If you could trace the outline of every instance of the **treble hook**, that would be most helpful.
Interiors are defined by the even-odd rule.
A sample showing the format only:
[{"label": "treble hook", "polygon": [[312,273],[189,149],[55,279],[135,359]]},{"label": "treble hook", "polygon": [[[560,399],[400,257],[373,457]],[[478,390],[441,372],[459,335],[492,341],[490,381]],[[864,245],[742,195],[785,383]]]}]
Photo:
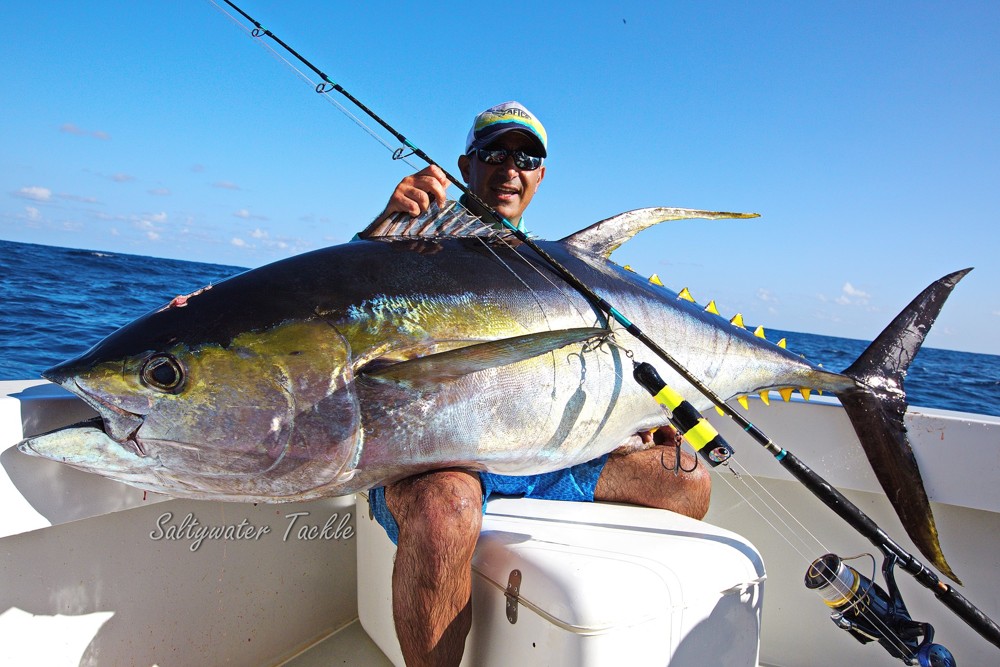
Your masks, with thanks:
[{"label": "treble hook", "polygon": [[682,472],[685,473],[692,473],[698,468],[699,462],[696,456],[694,460],[694,464],[690,469],[684,468],[681,464],[681,444],[678,440],[673,446],[675,450],[675,460],[672,466],[668,466],[664,461],[665,451],[661,452],[660,465],[666,470],[672,471],[676,475]]}]

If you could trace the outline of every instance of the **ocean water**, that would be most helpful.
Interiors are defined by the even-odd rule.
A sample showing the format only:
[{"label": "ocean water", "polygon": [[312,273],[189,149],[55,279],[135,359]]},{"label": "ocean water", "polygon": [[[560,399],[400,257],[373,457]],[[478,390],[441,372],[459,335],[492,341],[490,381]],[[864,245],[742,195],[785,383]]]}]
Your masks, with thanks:
[{"label": "ocean water", "polygon": [[[161,306],[180,294],[185,294],[245,270],[238,267],[10,242],[0,241],[0,380],[37,378],[48,367],[82,353],[106,335],[140,315]],[[923,348],[912,363],[905,382],[909,404],[1000,416],[1000,356]],[[855,360],[867,346],[868,341],[768,329],[769,340],[787,337],[788,348],[831,370],[842,370]]]}]

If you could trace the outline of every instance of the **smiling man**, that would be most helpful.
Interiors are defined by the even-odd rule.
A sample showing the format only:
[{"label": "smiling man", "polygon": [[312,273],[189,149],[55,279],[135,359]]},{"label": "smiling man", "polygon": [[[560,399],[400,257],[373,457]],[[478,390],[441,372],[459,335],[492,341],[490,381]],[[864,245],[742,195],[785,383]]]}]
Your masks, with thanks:
[{"label": "smiling man", "polygon": [[[520,103],[511,101],[490,108],[477,115],[467,137],[465,153],[458,158],[459,169],[470,190],[509,221],[524,231],[522,216],[546,174],[543,160],[547,155],[547,135],[540,121]],[[435,166],[430,166],[404,179],[397,187],[379,219],[383,219],[396,212],[405,212],[416,216],[427,210],[432,198],[440,205],[444,204],[449,183],[443,171]],[[481,216],[486,213],[464,195],[459,201],[474,213]]]},{"label": "smiling man", "polygon": [[[431,471],[370,491],[369,498],[373,515],[398,547],[392,577],[392,604],[395,628],[407,665],[459,665],[471,623],[471,561],[480,530],[486,500],[492,494],[579,501],[605,500],[668,509],[700,519],[707,512],[711,483],[707,471],[686,452],[681,453],[683,474],[673,473],[675,432],[668,426],[655,432],[634,435],[633,444],[642,442],[638,452],[612,453],[562,471],[524,477],[508,476],[455,469]],[[523,214],[544,177],[548,135],[536,117],[518,102],[508,102],[489,108],[477,116],[467,138],[465,152],[457,161],[469,189],[513,224],[524,230]],[[377,221],[401,211],[416,216],[426,211],[433,200],[443,206],[449,181],[440,168],[431,166],[401,181]],[[460,201],[475,214],[483,215],[475,203],[464,196]]]}]

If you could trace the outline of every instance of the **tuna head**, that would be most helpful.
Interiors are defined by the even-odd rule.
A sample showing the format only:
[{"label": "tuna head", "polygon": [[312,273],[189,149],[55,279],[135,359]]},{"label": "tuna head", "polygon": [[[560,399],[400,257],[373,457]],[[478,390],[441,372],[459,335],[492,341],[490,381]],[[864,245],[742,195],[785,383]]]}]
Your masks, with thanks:
[{"label": "tuna head", "polygon": [[288,319],[253,330],[212,337],[192,334],[208,317],[213,305],[205,302],[200,309],[168,307],[126,326],[80,357],[46,371],[45,377],[78,395],[97,410],[101,418],[28,439],[19,445],[22,452],[53,459],[143,488],[181,497],[251,501],[291,501],[335,494],[352,475],[361,436],[348,344],[335,328],[316,318]]}]

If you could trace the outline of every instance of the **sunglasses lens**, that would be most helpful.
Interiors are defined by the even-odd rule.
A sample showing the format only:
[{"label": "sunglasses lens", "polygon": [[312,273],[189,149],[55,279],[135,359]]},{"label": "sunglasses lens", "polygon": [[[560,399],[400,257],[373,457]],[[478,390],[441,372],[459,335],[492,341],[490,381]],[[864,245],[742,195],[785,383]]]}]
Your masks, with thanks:
[{"label": "sunglasses lens", "polygon": [[522,170],[533,170],[538,169],[542,162],[542,158],[529,155],[521,151],[514,151],[512,155],[515,165]]},{"label": "sunglasses lens", "polygon": [[486,164],[497,165],[501,164],[506,160],[508,153],[506,150],[492,150],[480,149],[477,153],[480,160]]},{"label": "sunglasses lens", "polygon": [[502,165],[506,160],[509,154],[512,158],[517,169],[531,171],[539,168],[542,162],[542,158],[529,155],[523,151],[519,150],[510,151],[503,149],[490,150],[484,149],[478,149],[477,154],[478,158],[484,163],[492,165]]}]

